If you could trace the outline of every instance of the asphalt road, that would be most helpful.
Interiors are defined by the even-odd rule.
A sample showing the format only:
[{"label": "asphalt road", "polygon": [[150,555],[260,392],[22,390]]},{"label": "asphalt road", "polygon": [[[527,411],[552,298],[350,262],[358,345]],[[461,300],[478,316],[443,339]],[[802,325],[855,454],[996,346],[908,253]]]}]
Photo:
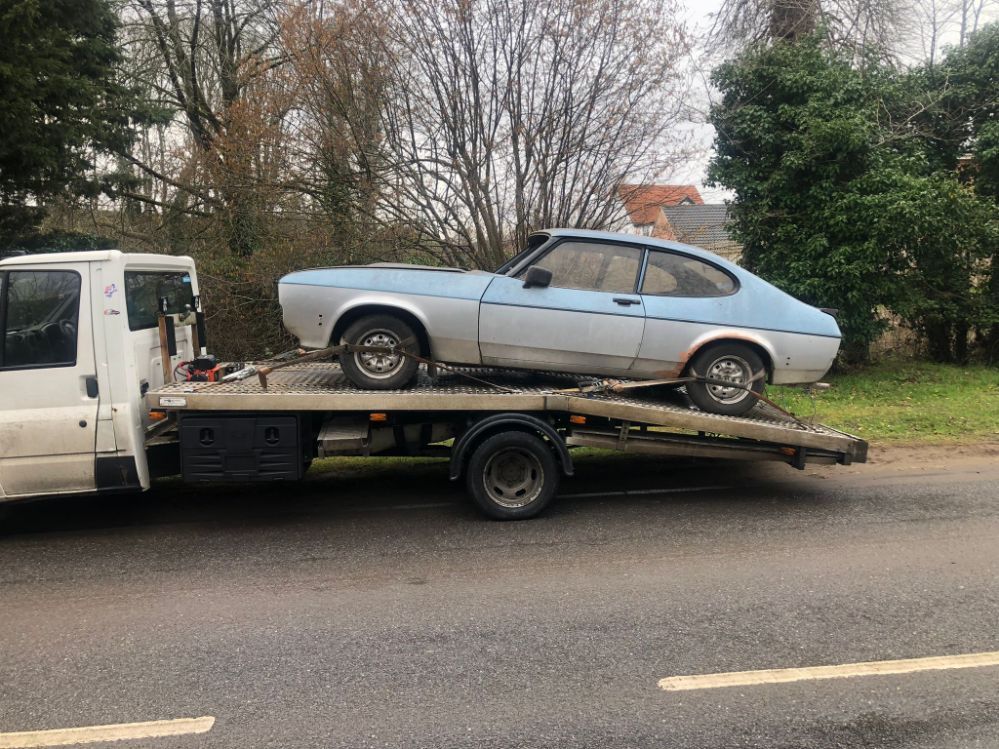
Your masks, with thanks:
[{"label": "asphalt road", "polygon": [[464,501],[439,464],[309,480],[300,485],[189,491],[167,485],[146,496],[49,502],[11,507],[0,525],[0,737],[9,732],[214,715],[207,734],[117,743],[114,747],[794,747],[999,747],[999,666],[667,693],[657,681],[675,675],[826,665],[999,651],[999,457],[925,461],[917,457],[898,463],[797,473],[788,467],[591,458],[564,488],[565,497],[543,518],[514,524],[483,520]]}]

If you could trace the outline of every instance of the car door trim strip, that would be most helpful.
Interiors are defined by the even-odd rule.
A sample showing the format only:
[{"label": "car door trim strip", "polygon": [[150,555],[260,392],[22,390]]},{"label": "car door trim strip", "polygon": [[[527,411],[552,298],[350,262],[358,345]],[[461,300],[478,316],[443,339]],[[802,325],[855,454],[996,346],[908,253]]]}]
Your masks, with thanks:
[{"label": "car door trim strip", "polygon": [[[748,330],[785,333],[789,334],[839,339],[841,336],[773,328],[768,328],[735,324],[653,316],[646,314],[645,319],[690,324],[737,328]],[[580,312],[590,314],[614,316],[622,316],[620,311],[599,311],[571,308],[556,308],[532,305],[514,304],[503,302],[488,302],[482,301],[482,305],[514,307],[552,311]],[[644,300],[641,308],[644,309]],[[631,315],[632,318],[639,315]]]}]

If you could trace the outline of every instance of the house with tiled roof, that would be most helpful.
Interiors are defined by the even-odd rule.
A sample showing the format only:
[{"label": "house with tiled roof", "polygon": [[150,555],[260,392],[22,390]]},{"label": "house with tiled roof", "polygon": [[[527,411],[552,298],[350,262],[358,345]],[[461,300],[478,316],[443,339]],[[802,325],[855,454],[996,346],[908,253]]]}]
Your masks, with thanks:
[{"label": "house with tiled roof", "polygon": [[741,245],[731,238],[729,230],[729,206],[722,204],[665,206],[660,209],[661,216],[655,226],[653,237],[668,239],[701,247],[735,262],[739,261],[742,251]]},{"label": "house with tiled roof", "polygon": [[657,222],[661,221],[661,208],[684,205],[704,205],[696,185],[646,184],[621,184],[618,188],[618,194],[625,208],[629,224],[624,230],[649,236],[654,235],[654,229]]}]

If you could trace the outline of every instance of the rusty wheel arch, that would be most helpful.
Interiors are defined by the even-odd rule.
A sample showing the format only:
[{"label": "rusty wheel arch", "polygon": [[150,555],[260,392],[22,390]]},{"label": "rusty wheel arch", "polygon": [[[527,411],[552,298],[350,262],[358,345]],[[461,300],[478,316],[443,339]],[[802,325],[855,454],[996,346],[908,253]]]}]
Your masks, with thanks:
[{"label": "rusty wheel arch", "polygon": [[389,305],[379,304],[363,304],[346,311],[336,322],[330,337],[329,346],[335,346],[346,329],[355,321],[365,316],[381,314],[394,316],[406,322],[416,334],[419,342],[419,355],[429,358],[432,354],[429,336],[423,323],[417,316],[405,309]]},{"label": "rusty wheel arch", "polygon": [[716,346],[733,343],[746,345],[758,355],[763,362],[767,373],[766,382],[772,385],[775,364],[769,351],[754,339],[729,333],[717,338],[711,339],[687,351],[684,355],[682,364],[677,374],[681,376],[689,375],[691,362],[700,353]]}]

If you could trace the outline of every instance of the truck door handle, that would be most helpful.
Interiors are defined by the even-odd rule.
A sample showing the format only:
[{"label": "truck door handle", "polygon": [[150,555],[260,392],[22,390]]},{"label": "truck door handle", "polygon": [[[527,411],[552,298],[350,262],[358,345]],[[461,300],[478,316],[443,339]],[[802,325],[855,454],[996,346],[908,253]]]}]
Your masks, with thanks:
[{"label": "truck door handle", "polygon": [[85,385],[86,393],[89,398],[97,398],[99,395],[98,381],[96,376],[87,376],[85,379]]},{"label": "truck door handle", "polygon": [[642,302],[639,299],[622,297],[616,297],[612,300],[618,304],[624,306],[639,304]]}]

